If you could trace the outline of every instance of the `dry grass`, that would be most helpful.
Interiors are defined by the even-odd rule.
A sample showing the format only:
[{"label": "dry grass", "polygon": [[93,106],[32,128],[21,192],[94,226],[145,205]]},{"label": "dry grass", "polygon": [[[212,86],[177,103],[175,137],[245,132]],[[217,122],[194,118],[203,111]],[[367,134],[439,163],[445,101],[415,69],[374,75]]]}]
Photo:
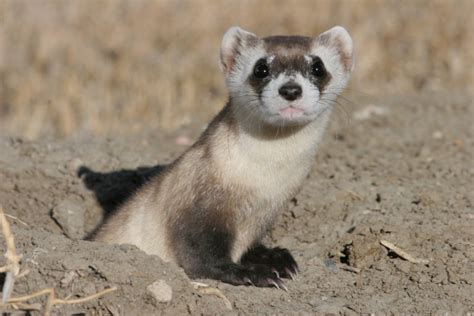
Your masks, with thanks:
[{"label": "dry grass", "polygon": [[[89,296],[76,299],[60,299],[56,298],[55,288],[48,288],[40,290],[31,294],[17,297],[11,297],[14,287],[15,281],[29,273],[29,270],[24,270],[20,273],[20,263],[21,255],[17,254],[13,236],[10,225],[8,221],[1,205],[0,206],[0,228],[6,244],[6,251],[5,256],[7,264],[0,268],[0,273],[6,274],[2,290],[2,298],[0,302],[0,310],[6,314],[10,311],[36,311],[43,310],[43,315],[47,316],[51,315],[51,311],[54,306],[62,305],[79,304],[87,302],[98,298],[117,290],[117,287],[109,288]],[[26,303],[32,299],[46,295],[47,299],[44,308],[38,303]]]},{"label": "dry grass", "polygon": [[226,97],[222,77],[217,67],[218,50],[222,34],[230,25],[239,25],[261,35],[285,33],[315,35],[337,24],[345,25],[352,34],[356,45],[357,67],[352,82],[352,89],[370,93],[384,89],[395,91],[441,88],[458,88],[471,89],[474,84],[473,60],[474,0],[407,1],[321,1],[309,0],[281,1],[145,0],[0,0],[1,25],[0,38],[0,131],[35,139],[46,134],[65,136],[77,134],[103,135],[138,131],[144,128],[174,129],[195,119],[206,119],[221,107]]}]

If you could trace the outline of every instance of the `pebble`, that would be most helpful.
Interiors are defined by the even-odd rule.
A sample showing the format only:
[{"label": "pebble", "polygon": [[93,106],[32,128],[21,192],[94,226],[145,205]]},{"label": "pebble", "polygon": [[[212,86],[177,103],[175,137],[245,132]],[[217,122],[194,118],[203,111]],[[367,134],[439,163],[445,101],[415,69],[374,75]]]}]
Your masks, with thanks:
[{"label": "pebble", "polygon": [[374,116],[386,116],[388,113],[388,108],[387,108],[383,106],[373,105],[371,104],[358,111],[354,112],[353,116],[355,120],[367,120],[373,117]]},{"label": "pebble", "polygon": [[60,280],[61,287],[65,288],[71,285],[74,280],[79,276],[76,271],[70,271],[66,273],[65,273],[64,277]]},{"label": "pebble", "polygon": [[69,200],[63,200],[57,205],[53,208],[52,212],[52,216],[63,230],[64,234],[68,237],[72,239],[79,239],[83,238],[84,234],[84,210],[75,203]]},{"label": "pebble", "polygon": [[147,291],[152,294],[152,295],[156,300],[158,302],[163,303],[170,302],[172,299],[172,288],[163,280],[159,280],[147,286]]}]

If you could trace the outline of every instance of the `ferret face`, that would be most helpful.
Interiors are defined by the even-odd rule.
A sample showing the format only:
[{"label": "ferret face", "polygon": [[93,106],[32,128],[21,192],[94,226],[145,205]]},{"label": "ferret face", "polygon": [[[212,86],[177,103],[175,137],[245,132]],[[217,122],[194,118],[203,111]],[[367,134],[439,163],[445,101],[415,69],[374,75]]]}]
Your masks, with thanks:
[{"label": "ferret face", "polygon": [[244,119],[253,120],[276,126],[299,125],[307,124],[315,119],[323,112],[329,109],[332,103],[348,82],[354,65],[352,43],[350,36],[343,27],[335,27],[315,38],[296,36],[273,36],[260,39],[256,36],[237,27],[232,27],[224,36],[221,48],[221,67],[226,77],[226,82],[232,102],[236,105],[235,109]]}]

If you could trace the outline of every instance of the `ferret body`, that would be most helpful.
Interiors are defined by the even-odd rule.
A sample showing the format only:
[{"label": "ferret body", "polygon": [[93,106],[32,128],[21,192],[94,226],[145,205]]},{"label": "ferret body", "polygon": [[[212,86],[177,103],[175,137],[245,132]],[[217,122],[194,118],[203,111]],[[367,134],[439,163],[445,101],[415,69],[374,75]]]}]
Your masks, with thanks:
[{"label": "ferret body", "polygon": [[261,38],[234,26],[224,36],[221,47],[221,65],[229,92],[229,101],[208,127],[195,144],[142,188],[100,227],[94,239],[108,243],[133,244],[145,251],[182,266],[190,277],[211,278],[237,285],[244,284],[285,288],[281,278],[295,277],[299,267],[287,249],[267,248],[259,242],[271,228],[277,216],[297,192],[310,170],[317,148],[329,119],[332,104],[349,80],[354,64],[351,38],[345,29],[337,26],[315,38],[295,36],[277,36]]}]

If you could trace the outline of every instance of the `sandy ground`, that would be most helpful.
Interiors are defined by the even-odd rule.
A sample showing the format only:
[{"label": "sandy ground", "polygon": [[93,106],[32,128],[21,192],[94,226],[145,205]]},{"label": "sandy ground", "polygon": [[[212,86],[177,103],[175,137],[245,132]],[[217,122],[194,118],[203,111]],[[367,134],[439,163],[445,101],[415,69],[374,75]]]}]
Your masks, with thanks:
[{"label": "sandy ground", "polygon": [[[420,95],[394,95],[390,97],[353,97],[347,113],[337,112],[314,163],[314,168],[300,192],[289,204],[289,210],[282,215],[268,240],[269,244],[284,246],[292,251],[301,268],[301,273],[295,281],[287,281],[288,293],[272,288],[236,287],[210,280],[199,280],[221,291],[231,303],[232,312],[221,297],[194,288],[181,269],[144,253],[133,246],[111,246],[80,240],[100,223],[103,214],[112,210],[155,171],[153,166],[169,162],[185,148],[175,143],[175,135],[157,135],[153,133],[118,139],[73,139],[61,142],[43,140],[32,142],[1,136],[0,141],[0,202],[10,216],[18,252],[23,254],[22,266],[31,272],[16,282],[14,297],[54,286],[59,297],[78,298],[117,285],[118,291],[83,304],[54,307],[54,312],[60,314],[79,313],[109,315],[202,313],[269,314],[324,313],[345,314],[368,313],[440,313],[462,314],[474,312],[474,129],[472,123],[474,116],[473,97],[464,93],[433,92]],[[382,239],[397,245],[415,258],[429,260],[425,264],[406,261],[379,244]],[[158,280],[166,292],[156,299],[146,287]]]}]

